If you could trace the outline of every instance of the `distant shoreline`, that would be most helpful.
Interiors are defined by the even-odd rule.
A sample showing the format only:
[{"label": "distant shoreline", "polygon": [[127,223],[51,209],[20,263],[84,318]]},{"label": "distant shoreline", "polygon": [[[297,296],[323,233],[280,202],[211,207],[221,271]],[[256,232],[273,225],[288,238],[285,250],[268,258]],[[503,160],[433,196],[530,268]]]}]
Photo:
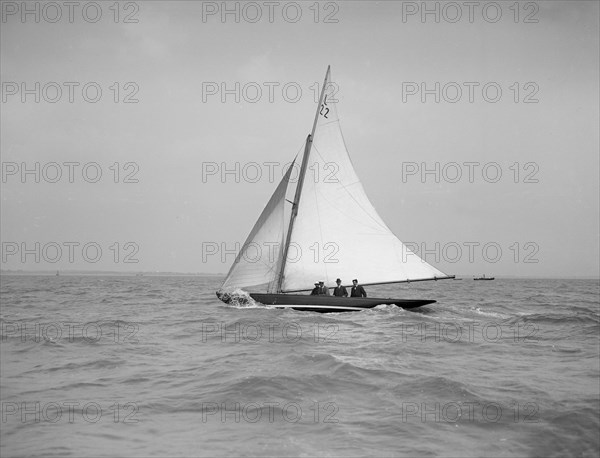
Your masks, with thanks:
[{"label": "distant shoreline", "polygon": [[[169,272],[148,272],[144,271],[138,272],[98,271],[59,270],[59,276],[112,276],[135,277],[157,277],[161,276],[186,277],[224,277],[226,273],[205,273],[201,272],[197,273]],[[559,277],[555,276],[541,277],[517,276],[507,276],[495,275],[496,280],[509,279],[515,279],[532,280],[536,279],[545,280],[595,280],[600,281],[600,277],[588,276],[569,276]],[[57,270],[23,271],[19,270],[0,270],[0,276],[56,276]],[[458,280],[471,280],[475,277],[480,276],[477,274],[462,274],[456,276]]]},{"label": "distant shoreline", "polygon": [[[130,277],[143,276],[186,276],[219,277],[226,276],[222,273],[192,273],[170,272],[128,272],[106,271],[83,271],[71,270],[59,271],[59,276],[126,276]],[[7,270],[0,271],[0,275],[5,276],[56,276],[56,270],[50,271],[29,271]]]}]

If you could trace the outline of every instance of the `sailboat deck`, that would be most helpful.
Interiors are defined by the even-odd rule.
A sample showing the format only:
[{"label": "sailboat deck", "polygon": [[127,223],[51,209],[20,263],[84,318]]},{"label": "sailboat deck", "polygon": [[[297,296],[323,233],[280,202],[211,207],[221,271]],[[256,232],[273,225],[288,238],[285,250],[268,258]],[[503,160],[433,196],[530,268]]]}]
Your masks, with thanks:
[{"label": "sailboat deck", "polygon": [[434,300],[412,299],[378,298],[371,298],[349,297],[323,296],[291,294],[269,294],[251,293],[250,296],[256,301],[265,305],[272,305],[284,308],[291,308],[299,310],[322,312],[354,311],[371,308],[381,305],[395,305],[407,309],[418,307],[437,302]]}]

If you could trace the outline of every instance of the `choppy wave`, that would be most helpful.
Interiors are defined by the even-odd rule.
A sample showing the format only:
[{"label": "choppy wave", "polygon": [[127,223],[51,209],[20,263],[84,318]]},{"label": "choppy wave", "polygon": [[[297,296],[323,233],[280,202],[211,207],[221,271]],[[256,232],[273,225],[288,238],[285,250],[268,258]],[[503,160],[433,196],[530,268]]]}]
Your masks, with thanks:
[{"label": "choppy wave", "polygon": [[244,291],[235,291],[236,301],[225,305],[214,296],[220,280],[210,277],[9,277],[2,277],[2,307],[0,311],[2,421],[1,456],[383,456],[597,456],[600,401],[598,392],[600,315],[597,281],[497,280],[488,286],[466,281],[368,289],[374,295],[435,298],[439,302],[411,312],[388,305],[356,313],[321,314],[275,309],[256,304]]}]

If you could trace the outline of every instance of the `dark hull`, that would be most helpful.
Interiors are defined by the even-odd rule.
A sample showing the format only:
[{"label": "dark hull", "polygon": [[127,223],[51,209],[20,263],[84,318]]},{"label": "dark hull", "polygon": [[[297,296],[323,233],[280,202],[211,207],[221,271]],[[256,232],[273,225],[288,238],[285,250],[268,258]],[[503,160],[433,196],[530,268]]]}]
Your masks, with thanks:
[{"label": "dark hull", "polygon": [[475,281],[488,281],[495,280],[495,277],[488,277],[490,278],[485,277],[487,278],[474,278]]},{"label": "dark hull", "polygon": [[375,307],[382,304],[392,304],[407,309],[418,307],[437,302],[433,300],[405,299],[381,298],[338,297],[332,296],[318,296],[291,294],[270,294],[250,293],[250,296],[256,301],[262,304],[285,308],[291,308],[295,310],[318,312],[324,313],[331,312],[335,312],[358,311]]}]

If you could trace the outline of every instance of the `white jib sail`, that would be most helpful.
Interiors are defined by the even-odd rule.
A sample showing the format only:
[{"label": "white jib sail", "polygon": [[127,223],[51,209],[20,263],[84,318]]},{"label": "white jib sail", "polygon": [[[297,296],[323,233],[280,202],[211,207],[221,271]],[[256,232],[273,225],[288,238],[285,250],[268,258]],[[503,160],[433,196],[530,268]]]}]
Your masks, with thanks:
[{"label": "white jib sail", "polygon": [[446,277],[445,274],[427,263],[411,251],[392,233],[371,204],[353,167],[342,136],[332,85],[327,84],[324,100],[320,108],[303,187],[284,271],[283,291],[307,290],[316,281],[322,281],[331,286],[339,276],[346,285],[356,277],[361,284],[395,282]]},{"label": "white jib sail", "polygon": [[294,167],[294,163],[291,164],[254,226],[237,256],[221,288],[226,289],[268,284],[272,284],[277,280],[282,259],[284,226],[284,209],[285,197],[290,175]]}]

